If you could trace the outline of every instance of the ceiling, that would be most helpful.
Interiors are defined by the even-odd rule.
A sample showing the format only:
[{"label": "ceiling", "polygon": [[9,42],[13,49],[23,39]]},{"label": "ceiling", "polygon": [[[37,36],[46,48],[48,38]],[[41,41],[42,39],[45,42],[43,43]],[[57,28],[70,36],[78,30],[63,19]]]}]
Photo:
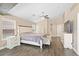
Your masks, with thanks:
[{"label": "ceiling", "polygon": [[18,3],[0,3],[0,13],[6,13]]},{"label": "ceiling", "polygon": [[[17,16],[26,20],[31,20],[29,21],[37,22],[40,18],[41,15],[42,17],[42,14],[47,15],[50,17],[51,20],[54,16],[55,17],[63,15],[64,11],[68,9],[69,8],[70,8],[75,4],[69,3],[18,3],[17,5],[13,3],[9,4],[3,4],[3,7],[1,7],[1,4],[0,7],[1,8],[3,9],[0,9],[0,11],[7,12],[13,15]],[[5,6],[5,7],[4,8],[4,6]]]}]

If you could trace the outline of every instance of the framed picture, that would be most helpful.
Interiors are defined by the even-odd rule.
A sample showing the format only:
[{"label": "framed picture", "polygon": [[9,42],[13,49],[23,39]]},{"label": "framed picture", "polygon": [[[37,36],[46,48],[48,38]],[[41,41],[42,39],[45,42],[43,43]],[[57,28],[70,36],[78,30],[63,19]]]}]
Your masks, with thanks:
[{"label": "framed picture", "polygon": [[73,22],[69,20],[68,21],[64,23],[64,31],[67,33],[72,33],[73,31]]}]

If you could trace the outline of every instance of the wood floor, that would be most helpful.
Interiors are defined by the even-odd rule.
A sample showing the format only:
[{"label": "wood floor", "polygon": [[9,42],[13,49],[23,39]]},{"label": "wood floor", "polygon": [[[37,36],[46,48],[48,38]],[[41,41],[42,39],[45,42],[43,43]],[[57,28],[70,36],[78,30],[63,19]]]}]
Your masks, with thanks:
[{"label": "wood floor", "polygon": [[[42,50],[38,47],[30,45],[22,44],[21,45],[21,46],[16,47],[12,49],[11,50],[7,49],[0,50],[0,55],[3,56],[61,56],[68,55],[68,53],[72,53],[69,55],[77,55],[73,52],[67,52],[68,49],[64,49],[64,48],[60,40],[60,38],[55,38],[57,37],[53,38],[52,39],[51,46],[47,46],[45,45],[43,46],[43,50]],[[65,53],[66,50],[67,53]],[[70,51],[72,51],[71,49]]]}]

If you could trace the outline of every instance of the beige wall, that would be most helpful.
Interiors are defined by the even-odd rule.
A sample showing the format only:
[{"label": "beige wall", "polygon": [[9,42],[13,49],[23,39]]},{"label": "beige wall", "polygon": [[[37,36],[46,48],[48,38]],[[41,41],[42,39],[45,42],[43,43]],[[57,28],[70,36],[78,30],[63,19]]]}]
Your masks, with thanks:
[{"label": "beige wall", "polygon": [[47,29],[47,19],[45,19],[37,23],[36,24],[36,32],[41,33],[47,33],[48,32]]},{"label": "beige wall", "polygon": [[[16,25],[19,26],[17,25],[28,26],[32,26],[34,23],[27,20],[25,20],[21,18],[15,16],[5,15],[4,16],[0,16],[1,21],[2,19],[7,20],[7,19],[11,20],[15,20],[16,21]],[[25,33],[25,31],[28,32],[29,31],[26,26],[26,28],[22,28],[21,26],[21,31],[22,29]],[[16,33],[18,31],[16,28]],[[32,29],[33,28],[29,29],[32,30]],[[17,28],[18,28],[19,27],[17,27]]]},{"label": "beige wall", "polygon": [[64,16],[63,18],[64,15],[56,17],[55,17],[50,20],[52,20],[52,24],[63,24],[64,20]]},{"label": "beige wall", "polygon": [[25,20],[21,18],[15,16],[5,15],[6,16],[2,16],[2,18],[7,18],[12,20],[16,20],[17,24],[17,25],[21,25],[28,26],[33,24],[34,23],[27,20]]}]

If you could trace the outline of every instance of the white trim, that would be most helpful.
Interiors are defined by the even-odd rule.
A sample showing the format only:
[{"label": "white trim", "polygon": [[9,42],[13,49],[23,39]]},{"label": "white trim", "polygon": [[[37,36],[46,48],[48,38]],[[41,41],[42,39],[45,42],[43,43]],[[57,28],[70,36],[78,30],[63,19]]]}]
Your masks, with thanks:
[{"label": "white trim", "polygon": [[77,49],[75,49],[72,47],[73,50],[78,56],[79,54],[76,50]]},{"label": "white trim", "polygon": [[[77,13],[77,53],[79,56],[79,13]],[[76,43],[76,42],[75,41],[75,43]]]},{"label": "white trim", "polygon": [[42,42],[40,40],[40,44],[39,44],[35,42],[23,40],[21,40],[21,43],[29,44],[37,46],[41,46],[39,47],[42,48]]}]

